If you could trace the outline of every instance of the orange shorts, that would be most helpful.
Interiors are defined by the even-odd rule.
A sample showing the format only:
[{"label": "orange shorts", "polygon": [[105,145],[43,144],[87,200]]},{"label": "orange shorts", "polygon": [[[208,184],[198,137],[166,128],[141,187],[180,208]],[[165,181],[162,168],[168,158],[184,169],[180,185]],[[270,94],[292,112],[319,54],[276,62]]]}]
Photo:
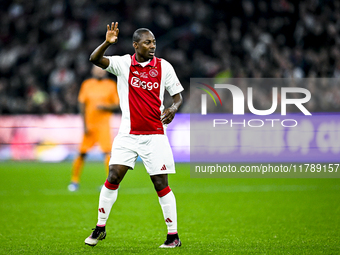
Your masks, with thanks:
[{"label": "orange shorts", "polygon": [[111,139],[110,128],[100,127],[96,128],[93,128],[88,131],[88,134],[84,134],[80,147],[80,153],[87,153],[97,142],[104,153],[110,153],[111,151],[112,141]]}]

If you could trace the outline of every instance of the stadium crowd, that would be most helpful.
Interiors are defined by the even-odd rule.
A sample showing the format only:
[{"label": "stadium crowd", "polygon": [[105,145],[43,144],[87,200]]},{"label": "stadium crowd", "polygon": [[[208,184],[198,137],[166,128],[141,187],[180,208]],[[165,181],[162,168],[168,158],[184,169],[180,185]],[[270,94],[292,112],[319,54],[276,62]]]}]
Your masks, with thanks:
[{"label": "stadium crowd", "polygon": [[[0,2],[0,114],[14,114],[77,113],[77,97],[81,82],[89,76],[91,65],[88,59],[93,49],[103,41],[107,24],[118,20],[120,28],[119,41],[117,45],[109,48],[107,55],[133,53],[131,38],[133,31],[140,27],[146,27],[153,31],[157,40],[157,56],[166,58],[174,67],[180,80],[185,88],[189,88],[190,77],[242,77],[251,78],[266,77],[285,78],[289,77],[302,78],[340,78],[340,2],[329,0],[304,0],[300,1],[286,0],[197,0],[193,1],[165,0],[76,0],[18,0]],[[314,111],[340,111],[340,84],[336,82],[325,82],[309,88],[315,96]],[[184,95],[185,99],[189,96],[188,89]]]}]

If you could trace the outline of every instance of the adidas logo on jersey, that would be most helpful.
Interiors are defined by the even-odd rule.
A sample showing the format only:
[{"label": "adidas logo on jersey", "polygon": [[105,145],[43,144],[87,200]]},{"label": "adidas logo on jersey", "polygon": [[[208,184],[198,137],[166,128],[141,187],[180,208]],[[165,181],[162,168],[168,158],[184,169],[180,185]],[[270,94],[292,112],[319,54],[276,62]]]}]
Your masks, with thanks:
[{"label": "adidas logo on jersey", "polygon": [[161,169],[162,170],[167,170],[166,166],[164,164]]},{"label": "adidas logo on jersey", "polygon": [[138,71],[134,71],[133,74],[139,75],[139,72]]}]

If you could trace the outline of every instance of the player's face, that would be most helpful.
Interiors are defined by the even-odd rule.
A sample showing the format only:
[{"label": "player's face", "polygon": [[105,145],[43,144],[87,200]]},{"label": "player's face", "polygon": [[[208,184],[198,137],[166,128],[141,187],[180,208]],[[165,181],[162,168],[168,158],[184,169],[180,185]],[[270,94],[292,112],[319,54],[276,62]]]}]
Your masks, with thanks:
[{"label": "player's face", "polygon": [[136,41],[134,45],[136,51],[137,57],[137,61],[139,61],[143,62],[153,58],[155,54],[156,46],[156,40],[153,34],[149,32],[146,32],[142,34],[141,39],[138,43]]}]

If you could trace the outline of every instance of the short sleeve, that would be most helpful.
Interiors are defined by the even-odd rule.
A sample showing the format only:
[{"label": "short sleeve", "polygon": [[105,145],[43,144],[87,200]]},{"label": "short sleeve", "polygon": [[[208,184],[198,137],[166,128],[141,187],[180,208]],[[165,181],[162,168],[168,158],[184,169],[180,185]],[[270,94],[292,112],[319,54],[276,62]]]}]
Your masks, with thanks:
[{"label": "short sleeve", "polygon": [[109,59],[109,65],[105,70],[117,76],[119,76],[122,72],[122,56],[104,56]]},{"label": "short sleeve", "polygon": [[176,74],[174,69],[170,63],[166,61],[164,61],[164,70],[166,71],[165,76],[165,87],[166,89],[169,93],[172,96],[179,93],[183,91],[184,89],[181,84]]}]

